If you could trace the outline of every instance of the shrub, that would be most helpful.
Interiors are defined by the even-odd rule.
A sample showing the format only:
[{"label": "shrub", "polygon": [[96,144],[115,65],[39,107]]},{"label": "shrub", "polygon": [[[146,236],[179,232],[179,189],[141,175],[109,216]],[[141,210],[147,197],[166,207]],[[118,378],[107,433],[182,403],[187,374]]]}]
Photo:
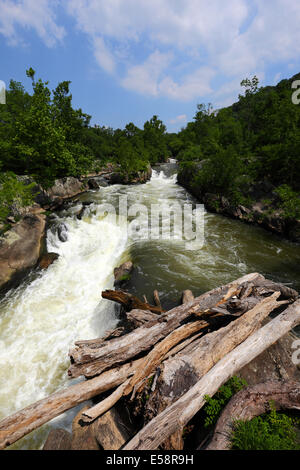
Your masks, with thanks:
[{"label": "shrub", "polygon": [[227,383],[223,385],[213,397],[205,396],[206,404],[204,408],[205,416],[206,414],[204,427],[213,427],[216,423],[222,410],[227,404],[233,395],[247,386],[247,382],[243,379],[233,376]]},{"label": "shrub", "polygon": [[232,442],[232,449],[241,450],[300,450],[300,443],[296,426],[300,422],[282,413],[277,413],[272,403],[270,412],[264,415],[256,417],[249,421],[236,421],[234,425],[234,429],[231,440]]}]

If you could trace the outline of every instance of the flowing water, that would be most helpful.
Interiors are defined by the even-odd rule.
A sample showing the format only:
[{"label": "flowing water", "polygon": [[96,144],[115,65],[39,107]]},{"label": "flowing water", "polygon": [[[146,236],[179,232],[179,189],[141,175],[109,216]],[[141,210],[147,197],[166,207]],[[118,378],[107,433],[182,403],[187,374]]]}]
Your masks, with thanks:
[{"label": "flowing water", "polygon": [[[76,205],[58,214],[47,232],[47,251],[59,253],[59,259],[44,272],[33,271],[19,287],[7,293],[0,303],[0,419],[38,400],[71,383],[67,377],[68,359],[68,350],[76,340],[96,338],[117,325],[118,319],[113,303],[101,299],[101,291],[113,287],[113,268],[130,258],[136,266],[130,284],[130,290],[140,296],[145,294],[151,303],[154,289],[158,289],[164,308],[170,308],[178,304],[182,290],[190,289],[197,295],[250,272],[259,272],[272,279],[300,289],[300,247],[263,230],[218,215],[205,213],[205,241],[203,247],[195,250],[188,249],[185,243],[176,237],[171,240],[133,240],[125,231],[126,221],[120,217],[119,223],[112,217],[104,217],[99,210],[100,204],[109,203],[118,209],[120,196],[128,196],[128,205],[143,204],[150,209],[151,204],[162,206],[164,202],[185,204],[197,202],[183,188],[176,184],[176,165],[167,163],[154,171],[151,181],[143,185],[131,186],[116,185],[83,194]],[[69,427],[76,410],[72,410],[28,436],[13,447],[25,449],[39,449],[51,427]],[[63,222],[67,229],[68,241],[60,242],[57,232],[57,225]],[[76,216],[82,203],[89,204],[81,221]]]}]

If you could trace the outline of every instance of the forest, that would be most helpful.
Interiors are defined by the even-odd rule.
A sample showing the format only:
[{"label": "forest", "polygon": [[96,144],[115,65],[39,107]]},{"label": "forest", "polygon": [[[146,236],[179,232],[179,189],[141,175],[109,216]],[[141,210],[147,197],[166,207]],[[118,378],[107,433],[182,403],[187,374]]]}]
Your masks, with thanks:
[{"label": "forest", "polygon": [[224,196],[233,204],[249,204],[249,188],[255,182],[264,181],[271,185],[277,206],[282,208],[286,218],[300,218],[300,106],[292,103],[292,84],[300,75],[282,81],[275,86],[260,87],[257,77],[244,79],[241,83],[241,93],[236,104],[215,111],[211,104],[198,104],[194,119],[177,133],[168,133],[165,124],[155,115],[141,129],[129,122],[124,129],[114,129],[103,126],[90,126],[91,116],[72,106],[71,81],[63,81],[51,92],[48,82],[36,78],[36,72],[31,68],[26,71],[27,79],[32,81],[32,94],[28,93],[22,84],[11,79],[5,104],[0,106],[0,222],[9,215],[11,205],[17,200],[22,205],[29,204],[32,196],[32,186],[23,176],[30,176],[31,180],[46,188],[50,187],[56,179],[71,176],[79,177],[92,171],[98,172],[108,162],[115,164],[122,173],[132,175],[147,168],[147,165],[165,161],[171,156],[180,162],[181,171],[187,172],[200,194],[210,192]]}]

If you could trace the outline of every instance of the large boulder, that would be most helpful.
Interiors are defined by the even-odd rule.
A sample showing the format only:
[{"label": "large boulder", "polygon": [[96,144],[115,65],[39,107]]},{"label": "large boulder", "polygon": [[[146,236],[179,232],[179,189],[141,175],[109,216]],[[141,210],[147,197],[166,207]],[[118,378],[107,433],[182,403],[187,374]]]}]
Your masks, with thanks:
[{"label": "large boulder", "polygon": [[130,276],[133,270],[133,264],[131,261],[127,261],[129,262],[124,263],[120,266],[114,269],[114,275],[115,279],[114,286],[117,288],[123,287],[130,279]]},{"label": "large boulder", "polygon": [[55,429],[51,430],[45,443],[43,449],[48,451],[51,450],[71,450],[71,434],[65,430],[63,429]]},{"label": "large boulder", "polygon": [[16,224],[13,228],[5,233],[3,237],[0,238],[0,288],[13,281],[14,277],[20,274],[24,271],[35,266],[39,260],[42,244],[42,240],[44,235],[46,218],[42,213],[32,213],[24,216],[22,220]]},{"label": "large boulder", "polygon": [[77,178],[73,177],[67,177],[56,180],[54,185],[48,190],[44,190],[40,187],[38,187],[38,193],[35,197],[35,202],[43,206],[54,204],[62,204],[65,199],[71,198],[85,191],[86,187],[84,183]]}]

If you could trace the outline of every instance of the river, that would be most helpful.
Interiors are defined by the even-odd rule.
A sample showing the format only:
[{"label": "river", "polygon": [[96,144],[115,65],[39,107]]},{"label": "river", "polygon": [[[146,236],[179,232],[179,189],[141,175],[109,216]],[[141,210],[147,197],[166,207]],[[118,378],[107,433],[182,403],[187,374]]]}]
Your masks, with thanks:
[{"label": "river", "polygon": [[[183,240],[132,240],[126,233],[125,226],[99,213],[98,208],[104,201],[118,208],[120,196],[127,196],[129,205],[136,203],[143,204],[150,209],[151,204],[178,203],[182,205],[197,202],[185,189],[176,184],[176,164],[164,164],[154,170],[151,181],[143,185],[131,186],[116,185],[83,194],[75,205],[57,215],[47,233],[47,251],[59,253],[59,259],[44,272],[33,271],[18,288],[10,291],[0,301],[0,419],[38,400],[71,383],[67,375],[69,349],[76,340],[96,338],[117,325],[118,319],[115,307],[111,302],[101,299],[101,291],[113,287],[113,268],[130,258],[136,266],[130,284],[130,290],[140,296],[145,294],[151,303],[154,289],[158,289],[163,306],[167,309],[179,304],[182,290],[189,289],[196,295],[251,272],[259,272],[274,280],[283,282],[292,287],[300,290],[300,247],[263,230],[243,223],[210,213],[204,215],[205,240],[202,249],[187,249]],[[17,443],[13,448],[36,449],[41,447],[51,427],[64,427],[68,429],[76,409],[54,420]],[[66,242],[60,241],[55,227],[62,222],[66,225],[68,237]],[[81,221],[76,216],[83,202],[89,204]]]}]

